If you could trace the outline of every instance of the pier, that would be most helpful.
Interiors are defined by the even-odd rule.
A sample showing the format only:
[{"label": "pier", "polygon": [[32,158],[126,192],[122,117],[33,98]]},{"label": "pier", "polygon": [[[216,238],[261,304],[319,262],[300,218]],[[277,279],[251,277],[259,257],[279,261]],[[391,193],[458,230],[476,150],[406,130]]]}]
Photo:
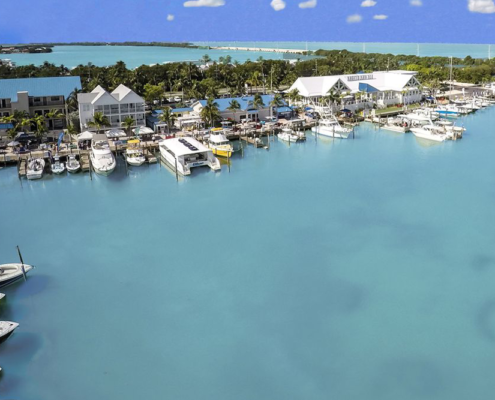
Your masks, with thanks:
[{"label": "pier", "polygon": [[290,49],[268,48],[246,47],[226,46],[222,46],[218,47],[210,47],[210,49],[215,50],[225,50],[242,51],[263,52],[282,53],[299,54],[303,54],[307,51],[306,50],[298,49]]}]

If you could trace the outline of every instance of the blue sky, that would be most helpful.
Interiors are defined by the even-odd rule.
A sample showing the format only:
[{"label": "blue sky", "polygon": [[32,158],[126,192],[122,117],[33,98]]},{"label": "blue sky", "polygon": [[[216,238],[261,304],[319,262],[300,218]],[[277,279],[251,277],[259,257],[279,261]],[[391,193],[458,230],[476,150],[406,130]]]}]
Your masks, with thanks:
[{"label": "blue sky", "polygon": [[[0,43],[18,43],[60,41],[123,41],[127,40],[144,41],[307,41],[406,42],[495,43],[495,0],[283,0],[51,0],[1,0]],[[305,3],[306,8],[301,8],[300,3]]]}]

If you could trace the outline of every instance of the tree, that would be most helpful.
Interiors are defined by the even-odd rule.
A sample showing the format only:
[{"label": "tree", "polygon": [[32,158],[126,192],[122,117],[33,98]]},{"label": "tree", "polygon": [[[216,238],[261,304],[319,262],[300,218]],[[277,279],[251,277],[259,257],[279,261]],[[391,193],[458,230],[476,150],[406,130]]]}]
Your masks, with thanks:
[{"label": "tree", "polygon": [[324,99],[328,104],[330,108],[333,108],[341,98],[341,97],[337,92],[336,93],[332,87],[327,93],[327,94],[324,98]]},{"label": "tree", "polygon": [[253,101],[253,107],[257,109],[261,108],[265,106],[262,96],[258,93],[257,92],[254,96]]},{"label": "tree", "polygon": [[247,82],[251,87],[251,89],[254,85],[256,92],[259,86],[262,84],[261,75],[259,71],[254,71],[251,76],[250,78]]},{"label": "tree", "polygon": [[211,128],[212,127],[213,127],[217,121],[221,120],[220,112],[218,107],[218,103],[215,102],[213,98],[208,98],[206,103],[201,111],[201,117],[205,123],[209,124]]},{"label": "tree", "polygon": [[167,127],[167,132],[170,133],[170,129],[175,123],[177,119],[177,117],[172,111],[171,107],[166,107],[163,109],[163,113],[159,116],[160,121],[166,123]]},{"label": "tree", "polygon": [[71,141],[72,141],[72,137],[73,135],[77,135],[78,131],[74,124],[70,123],[69,124],[67,127],[67,132],[69,135]]},{"label": "tree", "polygon": [[162,83],[158,85],[155,85],[148,83],[144,86],[144,97],[146,102],[151,105],[152,104],[157,100],[161,100],[164,96],[164,87],[163,83]]},{"label": "tree", "polygon": [[240,110],[241,108],[241,107],[238,101],[234,99],[230,101],[229,105],[228,110],[233,112],[233,118],[235,121],[236,112]]},{"label": "tree", "polygon": [[298,102],[302,99],[302,96],[300,94],[298,89],[293,89],[293,90],[289,92],[287,96],[291,105]]},{"label": "tree", "polygon": [[43,138],[44,134],[47,132],[46,123],[45,117],[42,115],[37,115],[31,120],[29,120],[29,124],[34,123],[35,127],[35,131],[34,132],[36,137],[39,139]]},{"label": "tree", "polygon": [[208,65],[209,62],[211,62],[211,58],[208,54],[204,54],[206,55],[203,55],[201,59],[204,65]]},{"label": "tree", "polygon": [[56,109],[51,109],[47,114],[46,112],[45,117],[48,121],[49,119],[49,125],[50,129],[53,129],[53,124],[51,120],[58,120],[66,117],[65,114]]},{"label": "tree", "polygon": [[107,116],[106,116],[101,112],[95,112],[93,118],[93,120],[88,122],[88,127],[95,128],[96,128],[98,134],[99,133],[102,127],[107,127],[111,125],[109,121]]},{"label": "tree", "polygon": [[132,128],[134,126],[136,121],[135,121],[133,117],[130,116],[126,117],[122,123],[122,126],[126,132],[127,135],[130,136],[132,135],[130,133]]},{"label": "tree", "polygon": [[273,116],[273,108],[276,108],[284,106],[285,102],[283,100],[282,96],[279,94],[275,94],[272,100],[269,105],[270,105],[270,114],[272,118]]}]

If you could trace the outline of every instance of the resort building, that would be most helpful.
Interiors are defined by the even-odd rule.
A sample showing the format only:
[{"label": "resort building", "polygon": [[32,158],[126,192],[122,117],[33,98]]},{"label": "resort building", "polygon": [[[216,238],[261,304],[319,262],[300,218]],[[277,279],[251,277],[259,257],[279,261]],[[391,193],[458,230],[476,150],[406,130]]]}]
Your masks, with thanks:
[{"label": "resort building", "polygon": [[298,78],[288,91],[297,89],[302,97],[302,104],[307,106],[320,107],[329,107],[327,97],[332,92],[342,97],[339,101],[332,108],[343,107],[351,111],[372,107],[376,104],[377,108],[384,108],[392,105],[413,103],[421,101],[422,95],[419,82],[416,77],[417,72],[398,70],[346,75],[308,77]]},{"label": "resort building", "polygon": [[129,117],[133,118],[135,122],[133,127],[145,125],[145,100],[127,87],[123,85],[119,85],[111,94],[98,85],[91,93],[82,93],[78,94],[79,110],[81,131],[91,130],[97,130],[89,127],[88,123],[93,120],[94,115],[97,111],[103,113],[108,119],[112,128],[121,128],[124,120]]},{"label": "resort building", "polygon": [[[187,130],[188,128],[192,129],[196,129],[203,123],[199,115],[195,114],[193,108],[187,107],[185,108],[178,108],[172,109],[172,113],[174,114],[176,118],[175,125],[170,127],[170,131],[175,127],[181,130],[183,129]],[[155,133],[160,134],[168,133],[167,128],[167,124],[160,119],[161,114],[163,114],[163,110],[153,110],[146,118],[146,125],[154,131]]]},{"label": "resort building", "polygon": [[[253,106],[254,96],[248,96],[233,98],[225,98],[215,99],[222,118],[227,120],[228,119],[238,122],[246,120],[255,121],[263,120],[269,117],[278,115],[278,113],[283,113],[284,118],[292,114],[292,109],[288,107],[284,101],[282,107],[276,107],[272,109],[270,105],[274,97],[273,95],[262,95],[263,105],[258,108]],[[195,114],[200,115],[203,108],[208,102],[205,100],[200,100],[193,104],[192,107]],[[233,100],[237,101],[240,105],[240,109],[235,111],[229,109],[230,105]]]},{"label": "resort building", "polygon": [[[81,90],[81,84],[80,77],[49,77],[47,78],[38,78],[4,79],[0,80],[0,117],[6,117],[11,115],[16,111],[22,111],[27,113],[30,117],[34,117],[38,115],[46,115],[55,109],[60,113],[67,115],[66,101],[70,95],[75,90]],[[48,130],[57,130],[66,128],[66,117],[59,119],[48,119],[46,122]]]}]

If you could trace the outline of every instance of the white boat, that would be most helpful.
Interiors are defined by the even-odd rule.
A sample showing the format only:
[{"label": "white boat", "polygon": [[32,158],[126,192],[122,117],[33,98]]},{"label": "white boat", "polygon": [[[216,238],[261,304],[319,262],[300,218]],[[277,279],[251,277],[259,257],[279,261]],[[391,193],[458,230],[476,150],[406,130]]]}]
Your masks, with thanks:
[{"label": "white boat", "polygon": [[404,133],[409,132],[411,124],[411,123],[407,118],[399,116],[400,117],[394,118],[387,118],[387,119],[386,123],[381,126],[380,128],[386,130],[395,132]]},{"label": "white boat", "polygon": [[290,143],[294,143],[300,141],[300,138],[292,129],[288,128],[283,128],[282,131],[276,136],[281,140]]},{"label": "white boat", "polygon": [[328,137],[347,139],[352,132],[352,129],[348,128],[342,127],[334,115],[330,115],[325,117],[319,121],[318,125],[312,128],[312,132],[325,136],[330,136]]},{"label": "white boat", "polygon": [[447,136],[443,127],[436,125],[428,124],[430,125],[425,125],[411,128],[411,131],[416,137],[424,139],[438,142],[442,142],[446,140]]},{"label": "white boat", "polygon": [[132,166],[140,166],[144,164],[146,160],[142,150],[137,145],[141,142],[137,140],[128,140],[128,146],[125,153],[125,158],[127,163]]},{"label": "white boat", "polygon": [[42,158],[29,158],[27,162],[27,174],[26,172],[27,179],[31,180],[40,179],[42,178],[45,166],[45,160]]},{"label": "white boat", "polygon": [[54,163],[53,163],[51,168],[53,173],[58,174],[62,174],[65,170],[65,164],[62,162],[60,162],[60,158],[58,154],[57,153],[54,157]]},{"label": "white boat", "polygon": [[67,165],[66,165],[68,173],[77,173],[80,169],[81,167],[79,162],[77,159],[75,154],[69,154],[68,156]]},{"label": "white boat", "polygon": [[95,172],[102,175],[108,175],[114,171],[116,167],[116,161],[114,156],[110,149],[108,141],[105,135],[95,135],[92,141],[90,155],[91,162]]},{"label": "white boat", "polygon": [[216,171],[221,169],[221,165],[219,161],[214,155],[211,149],[206,147],[196,140],[190,137],[186,137],[182,138],[173,138],[160,141],[159,144],[160,153],[163,160],[167,163],[180,174],[185,176],[191,174],[191,169],[195,167],[207,166]]},{"label": "white boat", "polygon": [[12,264],[6,264],[0,265],[0,288],[11,284],[19,280],[24,278],[24,275],[28,273],[29,271],[33,269],[33,266],[25,264],[19,264],[14,263]]},{"label": "white boat", "polygon": [[1,293],[0,294],[0,300],[2,300],[5,296],[5,294]]},{"label": "white boat", "polygon": [[459,108],[458,106],[451,104],[446,104],[448,105],[443,105],[439,106],[435,109],[435,113],[436,112],[442,116],[453,117],[458,117],[459,115],[468,113],[467,109]]},{"label": "white boat", "polygon": [[19,325],[18,323],[7,321],[0,321],[0,339],[5,339],[13,333],[13,332]]}]

